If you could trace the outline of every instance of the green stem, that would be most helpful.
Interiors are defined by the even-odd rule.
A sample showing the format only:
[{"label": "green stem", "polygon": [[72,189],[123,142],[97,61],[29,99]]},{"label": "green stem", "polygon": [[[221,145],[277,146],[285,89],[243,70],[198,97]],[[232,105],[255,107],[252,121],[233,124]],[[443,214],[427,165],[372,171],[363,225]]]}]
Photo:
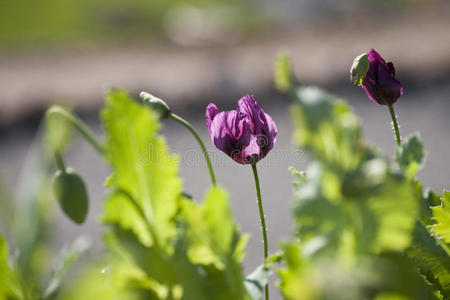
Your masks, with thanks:
[{"label": "green stem", "polygon": [[392,104],[389,104],[388,106],[390,114],[393,124],[393,126],[396,138],[397,144],[399,146],[401,142],[401,140],[398,126],[397,119],[395,114],[394,109]]},{"label": "green stem", "polygon": [[173,113],[169,113],[169,117],[181,124],[189,130],[193,135],[199,144],[202,150],[204,156],[207,163],[211,179],[213,186],[216,186],[216,181],[211,162],[207,151],[206,148],[198,134],[195,131],[191,125],[185,120],[179,116]]},{"label": "green stem", "polygon": [[[267,264],[268,250],[268,243],[265,219],[262,203],[260,187],[259,179],[257,170],[256,163],[252,163],[252,169],[254,177],[256,189],[257,197],[257,201],[258,205],[262,231],[264,246],[264,255],[265,267],[267,267],[266,262]],[[268,300],[269,298],[268,288],[268,284],[266,284],[265,289],[265,299]]]},{"label": "green stem", "polygon": [[61,153],[58,151],[56,151],[55,154],[56,163],[57,167],[60,171],[65,172],[66,169],[65,164],[62,157]]},{"label": "green stem", "polygon": [[105,151],[104,147],[97,139],[94,133],[78,118],[69,112],[62,108],[57,106],[54,106],[47,111],[47,117],[54,115],[60,116],[73,125],[86,139],[94,148],[100,155],[104,155]]}]

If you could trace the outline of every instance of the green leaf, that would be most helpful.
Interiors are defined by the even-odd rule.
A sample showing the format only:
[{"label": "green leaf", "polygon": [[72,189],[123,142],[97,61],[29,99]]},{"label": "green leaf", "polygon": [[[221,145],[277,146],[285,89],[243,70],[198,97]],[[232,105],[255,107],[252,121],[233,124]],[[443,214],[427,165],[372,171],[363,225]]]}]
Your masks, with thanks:
[{"label": "green leaf", "polygon": [[442,199],[441,205],[432,207],[433,217],[437,224],[431,225],[433,233],[441,240],[450,245],[450,191],[444,190],[444,193]]},{"label": "green leaf", "polygon": [[152,300],[167,299],[167,289],[156,282],[147,277],[143,271],[129,262],[121,260],[110,258],[91,266],[80,274],[72,279],[70,285],[62,292],[61,299],[69,300],[86,299],[105,299],[128,300],[134,300],[145,299]]},{"label": "green leaf", "polygon": [[274,66],[274,74],[275,86],[279,91],[284,92],[288,92],[292,88],[293,82],[292,67],[291,60],[289,55],[280,53],[277,57]]},{"label": "green leaf", "polygon": [[313,87],[305,87],[296,89],[295,96],[297,100],[297,104],[292,111],[292,117],[295,125],[294,138],[296,144],[304,149],[316,159],[323,160],[342,169],[353,169],[358,165],[363,157],[367,154],[361,144],[359,122],[349,107],[343,102],[320,89]]},{"label": "green leaf", "polygon": [[415,185],[416,194],[420,201],[420,205],[419,220],[426,225],[430,225],[435,223],[433,216],[432,207],[440,205],[441,201],[440,196],[435,193],[431,190],[429,188],[423,191],[422,187],[419,181],[413,181],[414,187]]},{"label": "green leaf", "polygon": [[420,137],[417,133],[403,140],[400,145],[397,149],[396,156],[396,160],[400,167],[405,173],[411,179],[423,165],[425,160],[425,154],[422,142]]},{"label": "green leaf", "polygon": [[325,238],[327,245],[327,249],[341,253],[377,253],[389,250],[403,250],[409,245],[418,208],[416,197],[410,182],[391,174],[383,175],[381,183],[377,175],[374,181],[373,176],[373,161],[369,161],[372,167],[365,171],[361,171],[358,176],[365,188],[358,190],[353,189],[351,194],[345,191],[345,182],[342,182],[338,174],[333,174],[332,170],[317,163],[310,166],[307,171],[307,181],[299,185],[295,191],[295,216],[299,237],[305,242],[320,236]]},{"label": "green leaf", "polygon": [[[417,200],[409,181],[393,176],[388,176],[385,180],[384,184],[378,188],[376,193],[367,199],[367,205],[374,216],[369,218],[369,222],[363,222],[361,235],[370,236],[370,230],[365,230],[364,226],[373,226],[374,229],[373,244],[377,252],[388,251],[402,250],[409,246],[411,239],[411,235],[413,231],[418,209]],[[370,222],[374,219],[374,223]]]},{"label": "green leaf", "polygon": [[428,282],[432,285],[434,289],[440,292],[444,299],[450,299],[450,258],[448,250],[446,250],[432,237],[423,224],[417,223],[414,233],[413,242],[406,252],[407,256],[413,260],[421,274],[423,274]]},{"label": "green leaf", "polygon": [[[217,299],[247,299],[248,295],[244,286],[244,280],[240,263],[243,257],[247,236],[240,236],[230,210],[226,193],[220,188],[211,188],[207,194],[204,202],[200,205],[190,200],[184,199],[182,203],[182,209],[179,219],[184,230],[179,245],[179,249],[185,248],[187,253],[178,252],[175,260],[185,266],[187,273],[182,275],[182,280],[198,280],[197,284],[199,289],[214,290]],[[212,294],[196,291],[192,285],[184,281],[183,287],[190,286],[192,294],[186,299],[208,299]],[[187,256],[189,263],[182,257]],[[178,270],[179,263],[175,265]]]},{"label": "green leaf", "polygon": [[8,250],[7,245],[5,240],[0,235],[0,299],[8,299],[15,300],[24,299],[24,293],[23,293],[19,278],[14,270],[10,266],[8,260]]},{"label": "green leaf", "polygon": [[399,253],[386,253],[375,256],[353,256],[352,260],[344,259],[334,259],[328,256],[321,257],[317,256],[309,256],[299,242],[291,242],[282,246],[284,253],[284,266],[278,270],[280,277],[280,287],[285,299],[297,300],[336,299],[349,300],[374,299],[387,295],[395,295],[401,298],[421,300],[430,299],[437,299],[429,285],[424,283],[422,278],[416,273],[412,264],[405,256]]},{"label": "green leaf", "polygon": [[[154,238],[164,245],[176,234],[173,219],[177,209],[177,202],[181,194],[181,180],[177,177],[178,167],[178,158],[169,153],[164,139],[157,135],[160,128],[156,114],[139,104],[122,91],[113,91],[108,94],[106,105],[102,111],[103,126],[106,132],[106,156],[114,172],[114,176],[109,181],[109,187],[113,190],[123,191],[131,197],[125,197],[121,194],[113,193],[106,202],[103,218],[105,222],[118,224],[125,229],[130,229],[137,235],[143,244],[149,246],[155,243]],[[142,219],[131,201],[134,201],[145,216],[146,220]],[[150,224],[150,229],[146,227],[145,223]]]},{"label": "green leaf", "polygon": [[265,287],[268,283],[270,273],[269,269],[264,267],[264,265],[260,265],[250,274],[245,278],[245,286],[249,294],[253,300],[262,300],[264,297],[264,291]]},{"label": "green leaf", "polygon": [[224,269],[223,255],[228,255],[233,242],[234,235],[236,234],[236,227],[229,208],[226,194],[224,190],[219,188],[213,188],[208,193],[204,202],[201,206],[189,200],[183,201],[182,206],[182,213],[184,220],[188,223],[187,232],[187,236],[189,240],[189,246],[188,255],[191,262],[205,265],[214,264],[217,269]]}]

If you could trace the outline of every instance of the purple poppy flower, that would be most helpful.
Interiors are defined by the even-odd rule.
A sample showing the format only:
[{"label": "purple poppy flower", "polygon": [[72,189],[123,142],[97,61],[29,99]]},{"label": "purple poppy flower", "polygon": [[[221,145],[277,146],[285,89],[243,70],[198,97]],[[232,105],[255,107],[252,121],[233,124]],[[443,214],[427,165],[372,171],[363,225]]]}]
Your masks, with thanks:
[{"label": "purple poppy flower", "polygon": [[277,129],[276,125],[272,118],[259,107],[255,98],[253,95],[246,95],[238,101],[237,109],[232,111],[227,111],[219,112],[217,106],[211,103],[207,106],[205,116],[207,125],[212,141],[216,147],[237,162],[243,164],[251,164],[255,163],[266,156],[268,152],[272,149],[276,141]]},{"label": "purple poppy flower", "polygon": [[372,49],[367,53],[370,66],[368,71],[362,83],[362,86],[369,98],[374,102],[381,105],[393,105],[403,93],[403,88],[400,82],[395,77],[395,70],[392,62],[386,63],[384,59],[373,49]]}]

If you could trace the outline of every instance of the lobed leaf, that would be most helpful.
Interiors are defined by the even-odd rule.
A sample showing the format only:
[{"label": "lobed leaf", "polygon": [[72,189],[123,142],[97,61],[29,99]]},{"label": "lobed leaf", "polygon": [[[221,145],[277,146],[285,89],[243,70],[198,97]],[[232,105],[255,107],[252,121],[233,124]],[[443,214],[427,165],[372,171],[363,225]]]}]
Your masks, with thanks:
[{"label": "lobed leaf", "polygon": [[[176,156],[169,154],[163,138],[156,135],[160,127],[156,115],[151,111],[138,104],[123,91],[113,91],[108,94],[106,104],[102,111],[102,119],[106,134],[106,156],[115,174],[108,183],[109,188],[115,191],[123,191],[120,195],[116,193],[111,194],[106,203],[103,218],[105,222],[118,224],[124,228],[132,230],[139,238],[142,243],[149,246],[157,239],[164,244],[175,235],[176,231],[173,219],[177,209],[177,202],[181,194],[181,180],[177,177],[178,165],[178,160]],[[145,216],[145,220],[137,216],[136,209],[140,209]],[[144,225],[146,223],[150,224],[150,229]],[[133,201],[137,206],[133,205]]]},{"label": "lobed leaf", "polygon": [[396,160],[400,167],[405,173],[408,177],[412,178],[417,171],[423,166],[425,159],[425,154],[422,142],[418,134],[415,134],[408,137],[402,141],[400,145],[397,149],[396,156]]},{"label": "lobed leaf", "polygon": [[8,259],[8,250],[6,242],[1,235],[0,237],[0,299],[8,299],[15,300],[24,299],[25,295],[20,282],[20,279],[14,269],[10,267]]},{"label": "lobed leaf", "polygon": [[441,296],[445,299],[450,299],[450,258],[448,250],[431,236],[424,224],[418,222],[414,232],[413,242],[406,252],[407,256],[413,260],[417,267],[420,273],[424,275],[426,279]]},{"label": "lobed leaf", "polygon": [[350,109],[345,103],[318,88],[312,87],[300,87],[296,89],[295,97],[297,101],[292,113],[292,117],[295,126],[294,137],[295,143],[307,151],[316,159],[325,161],[330,164],[342,169],[353,169],[358,166],[361,160],[366,154],[361,144],[359,122]]},{"label": "lobed leaf", "polygon": [[436,222],[436,224],[431,225],[432,230],[435,235],[441,240],[450,246],[450,191],[443,190],[445,191],[441,200],[442,201],[440,206],[436,206],[432,207],[433,217]]}]

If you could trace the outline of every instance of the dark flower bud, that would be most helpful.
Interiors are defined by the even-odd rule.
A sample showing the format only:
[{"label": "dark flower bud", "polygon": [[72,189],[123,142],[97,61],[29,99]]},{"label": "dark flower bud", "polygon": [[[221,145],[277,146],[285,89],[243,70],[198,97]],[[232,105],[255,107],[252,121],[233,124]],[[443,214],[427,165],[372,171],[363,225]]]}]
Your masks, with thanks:
[{"label": "dark flower bud", "polygon": [[88,210],[88,197],[85,185],[81,177],[71,168],[68,168],[64,171],[58,170],[53,179],[53,189],[54,195],[64,213],[68,217],[74,222],[78,224],[82,224],[86,217]]},{"label": "dark flower bud", "polygon": [[154,96],[146,92],[141,92],[140,94],[140,98],[141,98],[144,104],[150,107],[157,113],[160,118],[164,119],[169,117],[170,112],[171,112],[169,107],[166,102],[161,99]]},{"label": "dark flower bud", "polygon": [[[395,77],[395,70],[392,62],[386,63],[382,57],[372,48],[367,54],[367,58],[369,63],[369,68],[360,84],[363,88],[370,99],[374,102],[381,105],[393,105],[403,93],[403,88],[400,82]],[[363,72],[364,61],[363,56],[360,56],[359,70],[359,76],[361,76]]]}]

